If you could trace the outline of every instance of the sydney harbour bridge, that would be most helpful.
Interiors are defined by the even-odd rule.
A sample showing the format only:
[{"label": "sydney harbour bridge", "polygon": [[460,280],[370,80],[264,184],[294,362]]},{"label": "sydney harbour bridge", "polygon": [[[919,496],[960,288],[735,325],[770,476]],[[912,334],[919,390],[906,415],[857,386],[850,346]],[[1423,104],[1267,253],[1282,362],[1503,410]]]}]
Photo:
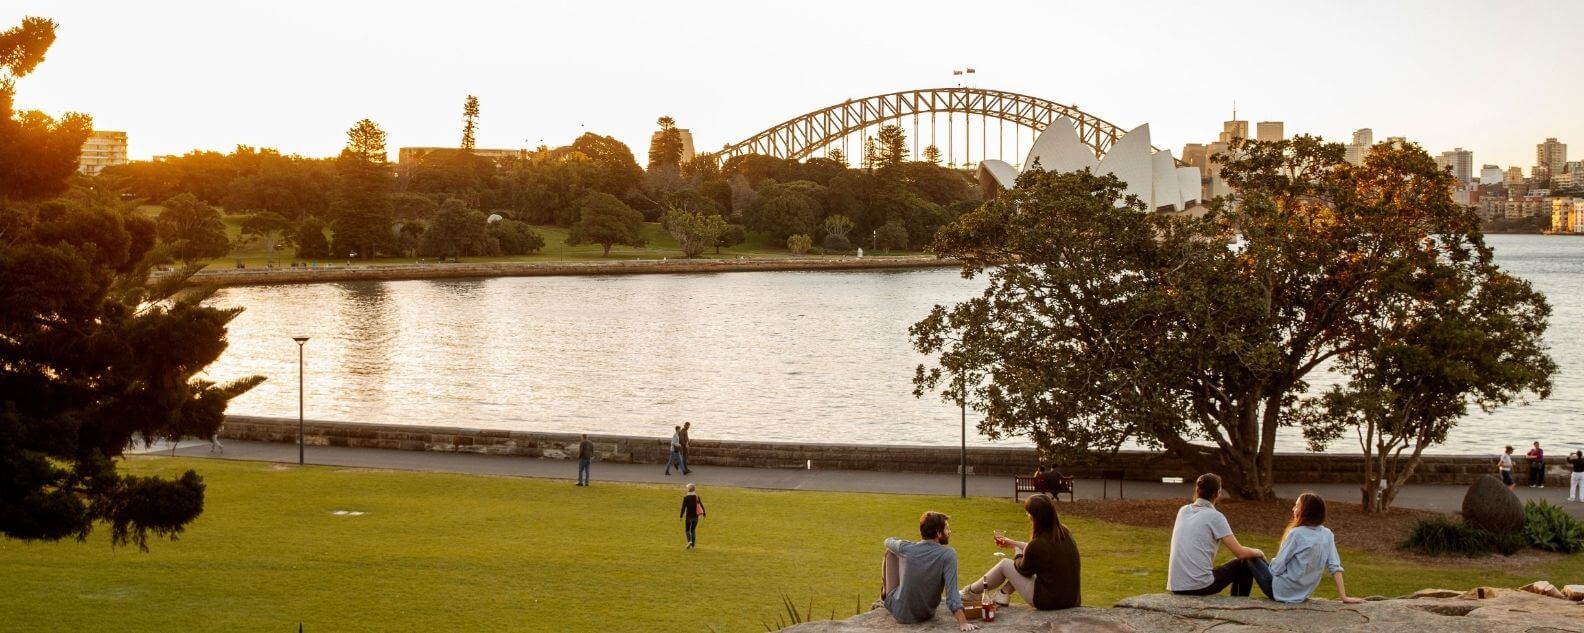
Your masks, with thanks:
[{"label": "sydney harbour bridge", "polygon": [[782,122],[737,143],[727,145],[715,154],[722,161],[738,155],[755,154],[794,159],[828,155],[836,148],[849,159],[862,152],[865,140],[875,135],[881,126],[896,125],[908,132],[914,161],[919,159],[920,148],[933,145],[940,151],[944,163],[954,166],[971,166],[978,160],[993,158],[1019,164],[1028,145],[1048,126],[1059,118],[1073,120],[1080,141],[1102,156],[1127,130],[1071,106],[1027,95],[1003,91],[968,87],[954,87],[910,90],[848,100]]}]

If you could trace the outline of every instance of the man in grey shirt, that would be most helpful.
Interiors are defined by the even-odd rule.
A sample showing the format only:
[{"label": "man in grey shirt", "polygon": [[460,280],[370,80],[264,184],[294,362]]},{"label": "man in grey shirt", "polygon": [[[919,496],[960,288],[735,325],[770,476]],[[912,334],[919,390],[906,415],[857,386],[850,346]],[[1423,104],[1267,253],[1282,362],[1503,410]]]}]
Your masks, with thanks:
[{"label": "man in grey shirt", "polygon": [[897,538],[888,538],[885,542],[886,551],[883,569],[883,604],[896,621],[903,624],[916,623],[931,619],[940,603],[944,590],[948,609],[953,613],[961,631],[977,630],[977,626],[967,621],[957,583],[957,561],[955,550],[949,547],[949,516],[936,512],[925,512],[920,519],[919,530],[922,538],[918,543]]},{"label": "man in grey shirt", "polygon": [[577,486],[585,486],[589,485],[590,477],[590,466],[594,451],[593,443],[588,438],[586,434],[581,434],[580,437],[578,457],[578,469]]},{"label": "man in grey shirt", "polygon": [[[1252,585],[1257,582],[1267,597],[1272,596],[1271,573],[1261,550],[1242,546],[1233,534],[1226,518],[1214,505],[1221,495],[1221,478],[1207,472],[1195,481],[1195,501],[1180,508],[1173,527],[1168,572],[1168,591],[1183,595],[1215,595],[1230,585],[1232,597],[1250,596]],[[1222,544],[1237,558],[1218,567],[1214,566],[1215,558]]]}]

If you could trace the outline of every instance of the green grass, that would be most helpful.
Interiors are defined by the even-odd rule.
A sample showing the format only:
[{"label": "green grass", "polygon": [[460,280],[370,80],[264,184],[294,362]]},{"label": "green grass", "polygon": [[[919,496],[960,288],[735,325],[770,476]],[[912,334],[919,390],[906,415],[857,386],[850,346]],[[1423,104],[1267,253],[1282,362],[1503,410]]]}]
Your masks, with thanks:
[{"label": "green grass", "polygon": [[[916,516],[929,508],[953,514],[953,544],[961,556],[963,583],[993,563],[991,529],[1025,530],[1026,517],[1010,500],[702,488],[710,514],[699,527],[699,550],[684,551],[677,487],[599,483],[585,490],[564,481],[286,466],[250,463],[143,457],[122,466],[128,472],[171,476],[193,467],[208,481],[207,510],[178,541],[155,541],[149,553],[108,546],[108,536],[98,531],[85,543],[28,544],[0,539],[0,596],[4,596],[6,631],[292,631],[300,620],[308,631],[763,631],[762,621],[774,622],[784,592],[822,618],[851,616],[856,598],[866,607],[876,592],[882,538],[916,536]],[[1169,532],[1075,519],[1069,521],[1083,555],[1084,603],[1104,607],[1125,596],[1162,590]],[[1343,551],[1350,593],[1398,595],[1424,587],[1517,586],[1539,578],[1574,580],[1584,572],[1584,558],[1552,556],[1533,566],[1500,562],[1434,565]],[[1249,538],[1243,541],[1275,553],[1273,539]],[[335,510],[363,510],[364,516],[335,516]]]}]

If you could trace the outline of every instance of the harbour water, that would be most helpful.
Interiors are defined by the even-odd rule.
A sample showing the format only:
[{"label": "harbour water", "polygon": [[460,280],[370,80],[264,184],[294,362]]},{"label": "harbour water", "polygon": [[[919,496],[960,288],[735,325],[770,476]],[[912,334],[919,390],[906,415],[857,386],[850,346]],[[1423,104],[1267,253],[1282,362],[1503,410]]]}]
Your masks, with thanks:
[{"label": "harbour water", "polygon": [[[296,417],[298,349],[291,336],[311,336],[304,350],[306,414],[310,419],[665,436],[673,425],[692,420],[698,437],[788,441],[949,445],[959,442],[959,408],[932,395],[915,399],[910,378],[923,358],[911,345],[906,329],[936,304],[949,304],[977,293],[983,282],[962,279],[954,268],[888,271],[751,273],[501,278],[235,287],[216,294],[216,305],[247,307],[230,328],[230,348],[208,373],[213,380],[260,373],[270,380],[232,403],[233,414]],[[1584,238],[1502,234],[1488,238],[1504,268],[1535,283],[1555,308],[1547,340],[1560,367],[1551,399],[1468,416],[1438,453],[1484,453],[1537,440],[1558,454],[1584,444],[1579,418],[1584,397]],[[1297,431],[1283,429],[1282,450],[1304,450]],[[969,411],[969,444],[993,444],[972,431],[977,418]],[[1328,450],[1354,452],[1357,444],[1344,438]],[[999,443],[1026,444],[1016,437]]]}]

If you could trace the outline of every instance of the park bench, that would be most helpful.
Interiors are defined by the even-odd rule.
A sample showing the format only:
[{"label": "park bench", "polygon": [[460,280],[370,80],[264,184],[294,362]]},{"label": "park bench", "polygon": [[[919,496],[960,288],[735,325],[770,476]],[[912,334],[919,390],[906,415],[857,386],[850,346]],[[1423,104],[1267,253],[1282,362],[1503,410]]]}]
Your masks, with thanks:
[{"label": "park bench", "polygon": [[1043,488],[1035,486],[1035,478],[1031,476],[1021,476],[1014,476],[1014,500],[1018,501],[1022,493],[1049,493],[1054,499],[1059,500],[1060,493],[1066,493],[1069,497],[1069,501],[1074,501],[1074,478],[1070,476],[1058,476],[1047,478]]}]

